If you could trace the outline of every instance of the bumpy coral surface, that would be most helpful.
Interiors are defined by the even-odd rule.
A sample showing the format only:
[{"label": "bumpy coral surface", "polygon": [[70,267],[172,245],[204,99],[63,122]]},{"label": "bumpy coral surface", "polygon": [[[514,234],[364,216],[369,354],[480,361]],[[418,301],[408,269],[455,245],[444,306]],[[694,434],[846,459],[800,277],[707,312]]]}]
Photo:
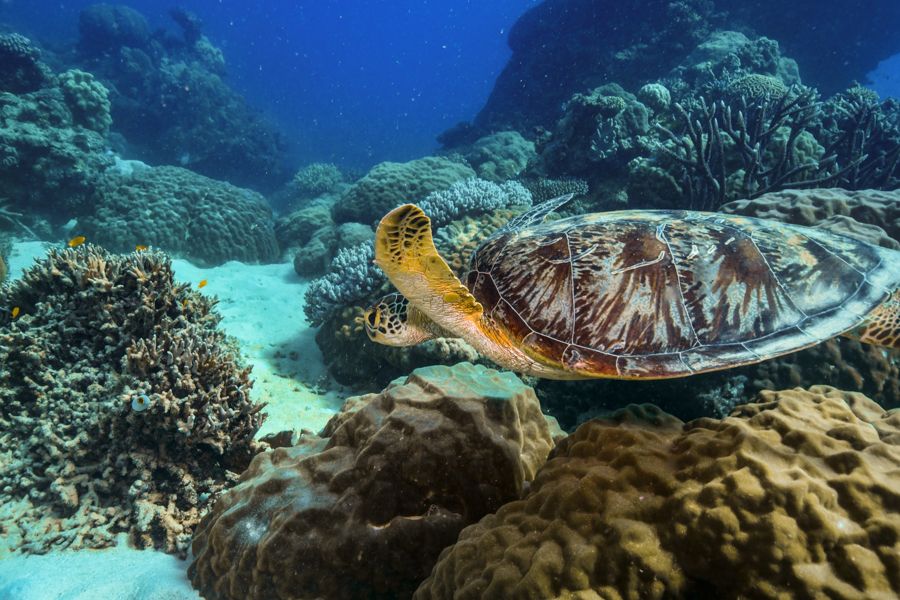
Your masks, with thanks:
[{"label": "bumpy coral surface", "polygon": [[59,75],[59,83],[76,123],[87,128],[106,135],[113,120],[110,113],[111,108],[107,89],[89,73],[74,68]]},{"label": "bumpy coral surface", "polygon": [[242,367],[217,326],[220,317],[213,311],[214,302],[183,285],[174,284],[170,261],[160,253],[134,253],[124,256],[111,255],[89,244],[73,250],[53,250],[12,284],[0,288],[0,358],[0,500],[19,513],[0,524],[0,533],[26,551],[39,552],[68,547],[102,547],[115,544],[117,534],[126,533],[135,545],[185,552],[193,530],[212,499],[247,464],[254,449],[252,438],[262,422],[261,407],[251,404],[249,370]]},{"label": "bumpy coral surface", "polygon": [[513,375],[463,363],[454,367],[430,367],[417,370],[404,381],[399,380],[380,393],[350,399],[325,428],[326,444],[312,452],[308,446],[282,448],[256,457],[238,485],[221,497],[198,531],[193,544],[195,559],[188,571],[193,583],[208,599],[365,598],[404,598],[427,575],[441,549],[454,541],[461,528],[518,496],[547,456],[553,440],[533,391]]},{"label": "bumpy coral surface", "polygon": [[834,188],[828,189],[788,190],[763,195],[753,200],[740,200],[726,204],[720,209],[724,212],[777,220],[805,226],[813,226],[833,217],[849,217],[862,224],[879,227],[889,236],[895,240],[900,241],[900,191],[862,190],[853,191]]},{"label": "bumpy coral surface", "polygon": [[182,255],[200,264],[215,265],[231,260],[250,262],[265,262],[277,260],[278,252],[271,209],[258,193],[208,178],[178,167],[147,167],[138,163],[130,173],[119,169],[108,173],[103,179],[96,207],[91,215],[79,220],[79,228],[92,240],[113,251],[129,251],[139,244],[151,246]]},{"label": "bumpy coral surface", "polygon": [[624,409],[610,417],[587,422],[556,447],[525,496],[462,531],[458,542],[443,552],[433,572],[417,591],[416,599],[623,598],[815,598],[893,598],[900,594],[900,483],[900,413],[886,413],[867,397],[820,386],[809,389],[762,393],[755,404],[744,406],[723,420],[703,419],[685,424],[649,405]]},{"label": "bumpy coral surface", "polygon": [[445,158],[429,156],[404,163],[384,162],[377,165],[358,181],[343,195],[334,208],[334,216],[337,222],[355,221],[365,223],[374,223],[395,207],[408,202],[416,202],[425,198],[429,193],[447,189],[455,182],[476,177],[475,173],[468,165]]}]

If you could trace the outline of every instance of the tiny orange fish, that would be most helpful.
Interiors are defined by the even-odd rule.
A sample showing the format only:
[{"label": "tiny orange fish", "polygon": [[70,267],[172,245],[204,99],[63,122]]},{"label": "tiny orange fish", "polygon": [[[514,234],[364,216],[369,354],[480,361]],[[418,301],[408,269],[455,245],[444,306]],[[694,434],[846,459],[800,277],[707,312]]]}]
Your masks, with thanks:
[{"label": "tiny orange fish", "polygon": [[198,285],[198,288],[202,288],[206,286],[208,282],[208,280],[206,279],[204,279],[200,281]]},{"label": "tiny orange fish", "polygon": [[20,306],[16,306],[12,308],[11,313],[12,318],[14,319],[18,317],[20,313]]},{"label": "tiny orange fish", "polygon": [[140,252],[148,250],[149,247],[146,245],[144,245],[139,244],[135,246],[135,251]]},{"label": "tiny orange fish", "polygon": [[86,236],[76,236],[71,239],[67,242],[67,246],[71,248],[77,247],[83,244],[86,240]]}]

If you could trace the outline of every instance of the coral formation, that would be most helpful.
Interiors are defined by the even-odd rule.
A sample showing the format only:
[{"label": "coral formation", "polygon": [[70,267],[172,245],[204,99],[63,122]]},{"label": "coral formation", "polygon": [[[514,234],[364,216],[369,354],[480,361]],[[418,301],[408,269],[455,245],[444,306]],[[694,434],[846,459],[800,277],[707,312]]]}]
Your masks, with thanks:
[{"label": "coral formation", "polygon": [[369,299],[387,282],[381,270],[374,264],[374,250],[372,244],[360,244],[353,247],[339,250],[331,264],[326,275],[313,281],[305,292],[303,309],[308,321],[314,326],[321,325],[330,314],[341,307],[351,306]]},{"label": "coral formation", "polygon": [[441,549],[455,540],[459,530],[521,494],[552,447],[551,433],[532,390],[514,375],[464,363],[451,367],[427,367],[393,383],[381,393],[348,399],[343,410],[326,425],[321,442],[276,450],[256,457],[237,485],[223,495],[198,529],[193,544],[195,560],[188,569],[192,581],[207,599],[267,599],[321,597],[336,599],[408,597],[427,574]]},{"label": "coral formation", "polygon": [[0,92],[9,92],[18,94],[36,91],[50,83],[52,76],[51,71],[40,61],[41,55],[40,50],[34,46],[28,38],[16,33],[2,33],[0,37]]},{"label": "coral formation", "polygon": [[895,476],[900,466],[900,414],[887,412],[864,396],[819,386],[804,390],[761,393],[755,404],[743,406],[723,420],[703,419],[685,424],[650,405],[632,406],[601,419],[589,421],[557,445],[524,496],[462,531],[456,544],[443,552],[434,570],[414,595],[418,599],[606,597],[610,598],[723,597],[893,597],[900,593],[898,550],[900,480]]},{"label": "coral formation", "polygon": [[503,182],[514,178],[520,175],[531,161],[536,157],[535,146],[533,142],[525,139],[518,131],[502,131],[481,138],[474,142],[470,148],[463,152],[466,161],[473,167],[480,178],[495,182]]},{"label": "coral formation", "polygon": [[291,185],[298,199],[310,199],[329,192],[335,191],[344,180],[344,175],[336,165],[329,163],[312,163],[298,170],[292,179]]},{"label": "coral formation", "polygon": [[374,223],[395,207],[408,202],[418,202],[425,198],[429,193],[447,189],[456,181],[475,178],[476,174],[469,166],[448,158],[430,156],[404,163],[384,162],[375,166],[362,178],[355,183],[335,204],[333,212],[335,220],[339,223],[351,221],[365,223]]},{"label": "coral formation", "polygon": [[130,163],[128,167],[112,170],[100,181],[96,205],[91,214],[79,219],[79,227],[90,239],[114,251],[128,251],[138,244],[158,247],[167,251],[180,254],[199,264],[217,265],[230,260],[249,262],[267,262],[277,260],[278,252],[271,210],[262,196],[255,192],[211,179],[179,167],[148,167],[139,163]]},{"label": "coral formation", "polygon": [[[101,134],[78,123],[62,90],[56,86],[20,95],[0,93],[0,178],[3,182],[3,195],[13,209],[26,207],[56,223],[63,223],[74,216],[89,211],[93,204],[99,177],[114,161],[106,152],[106,145]],[[91,112],[91,119],[102,119],[101,115]]]},{"label": "coral formation", "polygon": [[184,11],[175,10],[170,13],[185,33],[183,39],[174,38],[162,30],[150,33],[145,18],[129,7],[102,5],[89,6],[81,12],[79,32],[81,68],[92,73],[110,89],[114,130],[127,140],[129,149],[141,159],[154,164],[181,165],[207,176],[268,191],[278,188],[289,176],[284,170],[286,146],[273,125],[251,108],[224,80],[225,66],[221,51],[201,34],[199,21]]},{"label": "coral formation", "polygon": [[740,200],[726,204],[721,207],[722,212],[775,220],[806,226],[815,226],[833,217],[848,217],[859,223],[880,228],[896,242],[900,242],[900,191],[861,190],[855,191],[833,188],[802,190],[787,190],[763,195],[751,200]]},{"label": "coral formation", "polygon": [[[252,440],[264,417],[249,398],[249,370],[241,366],[218,326],[214,302],[183,284],[174,284],[171,263],[162,253],[145,252],[116,256],[88,244],[75,249],[53,250],[11,284],[0,287],[0,307],[20,307],[17,317],[7,310],[0,312],[0,462],[0,501],[13,507],[16,516],[0,525],[4,537],[26,552],[115,545],[117,535],[126,532],[134,545],[185,553],[193,530],[213,496],[234,480],[256,450]],[[138,396],[148,404],[142,411],[132,408]]]},{"label": "coral formation", "polygon": [[75,124],[79,125],[105,135],[108,131],[112,121],[107,89],[89,73],[75,69],[59,74],[59,86],[62,90],[67,103],[72,113]]},{"label": "coral formation", "polygon": [[449,188],[431,193],[417,204],[428,215],[434,228],[439,228],[464,216],[474,216],[510,208],[526,209],[532,206],[531,193],[518,182],[510,181],[498,184],[481,179],[469,179],[455,182]]}]

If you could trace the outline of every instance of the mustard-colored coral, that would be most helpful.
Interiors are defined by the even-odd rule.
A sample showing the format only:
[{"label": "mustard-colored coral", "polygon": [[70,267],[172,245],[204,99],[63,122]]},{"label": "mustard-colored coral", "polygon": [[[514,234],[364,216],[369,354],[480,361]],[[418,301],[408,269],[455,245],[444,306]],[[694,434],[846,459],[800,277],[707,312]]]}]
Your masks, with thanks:
[{"label": "mustard-colored coral", "polygon": [[606,419],[589,421],[556,447],[525,496],[462,531],[457,543],[444,551],[430,577],[418,589],[415,599],[626,598],[712,597],[717,598],[897,598],[900,587],[900,412],[887,413],[865,396],[816,385],[808,390],[766,392],[725,419],[701,419],[685,424],[651,406],[627,408]]}]

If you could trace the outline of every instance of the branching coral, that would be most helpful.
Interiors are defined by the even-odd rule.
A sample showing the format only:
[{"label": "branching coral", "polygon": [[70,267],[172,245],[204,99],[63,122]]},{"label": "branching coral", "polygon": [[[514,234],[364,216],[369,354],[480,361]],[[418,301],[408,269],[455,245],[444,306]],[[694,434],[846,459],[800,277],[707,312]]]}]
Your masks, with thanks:
[{"label": "branching coral", "polygon": [[313,281],[304,295],[304,314],[313,326],[321,325],[334,310],[371,299],[386,281],[385,276],[374,264],[374,250],[372,244],[361,244],[354,247],[339,250],[326,275]]},{"label": "branching coral", "polygon": [[462,181],[458,181],[445,190],[433,192],[424,198],[418,205],[430,218],[434,227],[438,228],[464,216],[474,216],[512,207],[529,208],[532,203],[531,193],[518,182],[510,181],[499,184],[480,179],[469,179]]},{"label": "branching coral", "polygon": [[[249,370],[239,364],[224,335],[216,328],[219,321],[212,301],[182,284],[175,284],[170,261],[162,254],[151,252],[115,256],[88,244],[73,250],[53,250],[9,286],[0,287],[0,307],[20,307],[16,317],[9,311],[0,312],[0,457],[0,502],[20,506],[20,516],[1,525],[2,534],[29,553],[68,547],[102,547],[113,545],[118,533],[127,533],[135,545],[183,553],[193,530],[212,498],[245,466],[256,449],[252,438],[262,422],[261,406],[251,403]],[[134,399],[142,398],[141,410],[134,410]]]}]

